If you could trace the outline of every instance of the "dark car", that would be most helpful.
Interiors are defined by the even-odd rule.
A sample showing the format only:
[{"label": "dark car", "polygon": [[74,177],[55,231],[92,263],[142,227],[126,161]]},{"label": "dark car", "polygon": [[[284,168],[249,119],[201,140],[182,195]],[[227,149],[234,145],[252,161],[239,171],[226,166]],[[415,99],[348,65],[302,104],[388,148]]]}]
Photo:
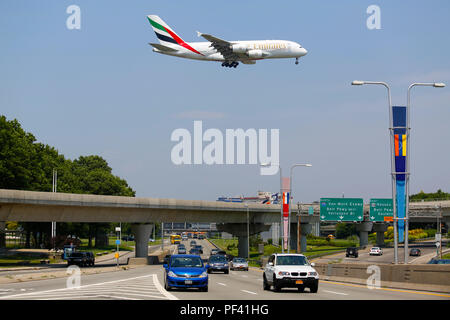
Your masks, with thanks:
[{"label": "dark car", "polygon": [[196,241],[195,240],[191,240],[190,245],[192,247],[196,245]]},{"label": "dark car", "polygon": [[198,236],[199,241],[200,240],[205,239],[205,236],[201,234],[199,235]]},{"label": "dark car", "polygon": [[134,236],[130,235],[126,236],[124,236],[121,238],[123,242],[124,241],[133,241],[135,240]]},{"label": "dark car", "polygon": [[72,265],[77,265],[82,267],[87,266],[94,266],[95,262],[95,258],[93,253],[91,252],[74,252],[68,257],[67,261],[69,266]]},{"label": "dark car", "polygon": [[409,255],[412,256],[420,256],[421,254],[421,250],[417,248],[412,248],[410,251]]},{"label": "dark car", "polygon": [[201,245],[195,245],[194,248],[198,249],[201,254],[203,254],[203,249]]},{"label": "dark car", "polygon": [[218,254],[211,256],[208,261],[209,268],[208,269],[208,273],[210,273],[213,271],[221,271],[228,275],[229,271],[229,263],[225,255],[216,255]]},{"label": "dark car", "polygon": [[212,249],[210,254],[211,256],[214,255],[226,255],[226,252],[222,250],[218,249]]},{"label": "dark car", "polygon": [[346,249],[346,257],[348,257],[352,256],[356,258],[358,258],[358,249],[355,247],[350,247]]},{"label": "dark car", "polygon": [[216,253],[222,250],[219,249],[215,248],[210,251],[210,255],[218,254]]},{"label": "dark car", "polygon": [[199,255],[201,254],[199,249],[194,247],[195,248],[191,248],[189,252],[190,255]]},{"label": "dark car", "polygon": [[450,264],[450,259],[436,259],[435,258],[431,259],[428,263],[429,264]]}]

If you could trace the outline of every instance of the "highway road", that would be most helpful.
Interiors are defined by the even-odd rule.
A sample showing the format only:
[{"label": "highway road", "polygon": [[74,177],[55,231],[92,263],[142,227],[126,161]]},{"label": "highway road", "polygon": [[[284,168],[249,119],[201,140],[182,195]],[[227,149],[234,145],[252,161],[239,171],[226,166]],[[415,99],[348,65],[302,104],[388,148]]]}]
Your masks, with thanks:
[{"label": "highway road", "polygon": [[[365,250],[359,250],[359,254],[358,258],[350,257],[346,257],[344,252],[313,259],[314,262],[326,263],[330,262],[349,263],[385,263],[389,264],[394,262],[394,248],[382,248],[384,254],[380,256],[372,256],[368,254],[372,246],[368,246]],[[412,248],[419,248],[421,251],[421,256],[418,257],[414,256],[409,256],[408,261],[411,264],[425,264],[436,255],[436,248],[433,240],[428,242],[414,243],[409,246],[409,250]],[[402,244],[398,251],[398,259],[399,263],[403,263],[404,259],[404,249]],[[445,247],[444,250],[449,249]]]},{"label": "highway road", "polygon": [[[373,300],[411,300],[415,299],[450,300],[450,294],[443,294],[430,292],[383,288],[379,289],[370,289],[363,285],[347,284],[329,281],[321,281],[318,293],[310,293],[307,288],[302,294],[295,289],[284,289],[280,292],[264,291],[262,287],[262,270],[252,268],[248,271],[231,271],[230,274],[214,273],[209,275],[209,292],[200,292],[195,289],[175,290],[168,292],[163,289],[164,279],[164,271],[162,265],[150,265],[133,269],[81,276],[80,288],[67,288],[67,278],[48,279],[0,285],[0,300],[8,299],[19,300],[24,299],[29,300],[42,299],[46,300],[103,299],[127,300],[245,300],[352,300],[368,299]],[[211,246],[206,240],[198,241],[205,247],[203,258],[208,256]]]}]

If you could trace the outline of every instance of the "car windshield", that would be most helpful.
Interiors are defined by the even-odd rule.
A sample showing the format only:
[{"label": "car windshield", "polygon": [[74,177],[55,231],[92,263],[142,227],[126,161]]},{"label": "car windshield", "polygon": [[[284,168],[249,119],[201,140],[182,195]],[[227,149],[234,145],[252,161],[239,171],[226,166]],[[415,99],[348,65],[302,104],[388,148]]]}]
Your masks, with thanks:
[{"label": "car windshield", "polygon": [[373,247],[372,250],[379,250],[379,248],[377,247]]},{"label": "car windshield", "polygon": [[74,252],[76,253],[73,253],[69,256],[71,257],[78,258],[83,257],[83,253],[79,252]]},{"label": "car windshield", "polygon": [[221,263],[227,262],[227,260],[225,256],[216,255],[210,258],[210,262],[223,262]]},{"label": "car windshield", "polygon": [[198,257],[176,257],[172,259],[171,266],[172,267],[176,268],[177,267],[194,267],[199,268],[203,266],[202,260]]},{"label": "car windshield", "polygon": [[293,256],[278,256],[277,259],[277,265],[308,265],[308,263],[307,259],[303,256],[295,256],[291,255]]},{"label": "car windshield", "polygon": [[236,258],[232,261],[234,262],[239,263],[244,263],[247,261],[243,258]]}]

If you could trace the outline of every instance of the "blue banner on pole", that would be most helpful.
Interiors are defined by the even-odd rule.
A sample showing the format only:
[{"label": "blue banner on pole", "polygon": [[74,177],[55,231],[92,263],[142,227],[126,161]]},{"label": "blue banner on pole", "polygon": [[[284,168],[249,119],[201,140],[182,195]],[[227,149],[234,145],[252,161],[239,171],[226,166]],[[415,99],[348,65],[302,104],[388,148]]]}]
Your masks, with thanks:
[{"label": "blue banner on pole", "polygon": [[[406,191],[405,187],[406,179],[406,170],[407,152],[406,148],[407,144],[407,131],[406,127],[407,117],[407,110],[405,106],[392,106],[393,116],[393,138],[395,166],[395,174],[393,178],[395,179],[396,191],[395,199],[396,199],[397,218],[405,218],[406,212]],[[404,220],[398,220],[398,239],[400,243],[404,241],[405,233],[404,235],[405,228],[405,224]]]}]

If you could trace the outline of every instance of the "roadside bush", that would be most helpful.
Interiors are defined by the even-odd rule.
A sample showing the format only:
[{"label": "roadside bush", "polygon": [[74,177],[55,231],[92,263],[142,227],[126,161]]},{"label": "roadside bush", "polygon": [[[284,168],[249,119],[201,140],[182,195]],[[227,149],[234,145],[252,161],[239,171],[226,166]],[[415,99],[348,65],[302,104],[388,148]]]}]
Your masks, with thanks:
[{"label": "roadside bush", "polygon": [[427,233],[427,237],[435,237],[436,231],[436,229],[425,229],[424,232]]},{"label": "roadside bush", "polygon": [[271,238],[267,240],[267,244],[270,245],[274,244],[273,243],[273,241]]}]

